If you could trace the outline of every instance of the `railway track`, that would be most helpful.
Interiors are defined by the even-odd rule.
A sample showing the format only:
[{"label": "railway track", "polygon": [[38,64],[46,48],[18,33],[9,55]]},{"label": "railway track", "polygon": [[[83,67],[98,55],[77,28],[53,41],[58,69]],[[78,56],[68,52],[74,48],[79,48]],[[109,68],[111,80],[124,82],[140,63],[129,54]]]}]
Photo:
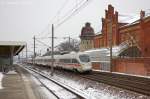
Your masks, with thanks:
[{"label": "railway track", "polygon": [[74,88],[72,88],[72,87],[60,82],[53,79],[48,75],[43,73],[44,72],[40,72],[34,69],[27,67],[20,66],[22,67],[22,68],[26,70],[30,73],[37,79],[38,79],[39,82],[47,89],[54,95],[59,99],[65,99],[62,95],[58,95],[57,92],[53,91],[50,87],[49,89],[49,85],[48,87],[41,79],[45,79],[49,81],[50,81],[56,85],[56,86],[61,87],[61,90],[64,90],[65,93],[66,91],[72,94],[72,98],[73,97],[76,99],[91,99],[91,96],[90,96],[85,93],[84,93],[81,91]]},{"label": "railway track", "polygon": [[[125,89],[136,92],[142,94],[150,96],[150,78],[136,76],[130,75],[121,74],[117,73],[106,72],[92,71],[91,73],[85,74],[80,74],[72,72],[68,72],[66,73],[70,73],[86,79],[98,82],[103,83],[114,86]],[[63,70],[63,72],[67,72],[65,71]]]},{"label": "railway track", "polygon": [[141,77],[129,75],[117,74],[118,73],[102,72],[94,71],[89,74],[85,75],[78,75],[81,77],[95,81],[107,84],[118,87],[129,90],[140,93],[146,95],[150,96],[150,78]]}]

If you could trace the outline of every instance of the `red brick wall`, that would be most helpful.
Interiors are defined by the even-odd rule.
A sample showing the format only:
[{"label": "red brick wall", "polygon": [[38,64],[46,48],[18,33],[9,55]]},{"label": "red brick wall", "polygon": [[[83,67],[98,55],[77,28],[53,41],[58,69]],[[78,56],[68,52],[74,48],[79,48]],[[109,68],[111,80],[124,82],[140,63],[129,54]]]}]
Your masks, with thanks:
[{"label": "red brick wall", "polygon": [[[150,25],[150,17],[146,18],[142,18],[138,20],[137,21],[136,23],[132,24],[126,25],[126,23],[121,23],[127,26],[119,25],[122,24],[118,22],[118,12],[114,12],[114,7],[110,5],[108,5],[108,10],[105,10],[105,18],[102,18],[102,34],[100,35],[96,35],[94,39],[94,47],[97,48],[105,47],[109,47],[109,38],[110,32],[114,33],[112,34],[113,46],[116,45],[118,45],[123,42],[127,40],[131,40],[133,38],[136,43],[136,44],[141,52],[143,57],[150,57]],[[112,31],[111,29],[112,27]]]},{"label": "red brick wall", "polygon": [[148,57],[150,57],[150,18],[146,19],[145,20],[141,22],[141,30],[142,28],[141,32],[143,33],[143,39],[141,38],[143,41],[141,42],[143,46],[142,47],[143,56]]},{"label": "red brick wall", "polygon": [[133,58],[135,59],[131,58],[129,59],[114,59],[113,62],[113,67],[114,65],[113,70],[114,72],[118,72],[130,74],[143,75],[150,75],[150,58]]},{"label": "red brick wall", "polygon": [[100,62],[92,62],[92,69],[99,70],[100,70]]},{"label": "red brick wall", "polygon": [[99,48],[104,46],[104,41],[103,43],[104,39],[103,41],[103,36],[104,35],[101,34],[97,35],[94,39],[94,48]]},{"label": "red brick wall", "polygon": [[150,18],[147,19],[146,19],[142,20],[144,19],[139,20],[139,23],[132,25],[127,26],[119,28],[119,34],[120,32],[119,40],[120,38],[119,42],[120,41],[119,43],[121,43],[127,40],[132,40],[133,37],[133,39],[136,43],[136,44],[141,51],[143,57],[150,57],[150,37],[149,39],[150,35]]}]

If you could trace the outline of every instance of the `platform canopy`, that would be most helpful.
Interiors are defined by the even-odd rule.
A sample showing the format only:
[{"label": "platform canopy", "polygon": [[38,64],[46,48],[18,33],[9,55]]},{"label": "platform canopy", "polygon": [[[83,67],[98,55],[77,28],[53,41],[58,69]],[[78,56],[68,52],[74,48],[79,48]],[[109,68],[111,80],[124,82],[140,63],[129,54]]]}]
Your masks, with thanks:
[{"label": "platform canopy", "polygon": [[19,54],[19,52],[21,52],[26,45],[26,42],[14,41],[0,41],[0,65],[12,65],[13,63],[13,56],[15,56]]},{"label": "platform canopy", "polygon": [[26,42],[14,41],[0,41],[0,56],[11,56],[9,55],[13,54],[13,56],[18,55],[19,52],[26,46]]}]

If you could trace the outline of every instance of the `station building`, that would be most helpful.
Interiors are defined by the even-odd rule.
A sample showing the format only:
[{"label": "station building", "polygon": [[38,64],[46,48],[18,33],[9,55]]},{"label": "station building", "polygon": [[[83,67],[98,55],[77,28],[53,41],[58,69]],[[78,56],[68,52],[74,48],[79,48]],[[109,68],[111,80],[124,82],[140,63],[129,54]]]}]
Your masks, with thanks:
[{"label": "station building", "polygon": [[81,41],[80,46],[80,51],[84,51],[90,49],[92,49],[94,46],[94,39],[95,35],[94,30],[91,26],[91,25],[88,21],[83,28],[82,26],[82,28],[80,37]]},{"label": "station building", "polygon": [[110,41],[112,38],[112,44],[113,46],[117,46],[122,43],[125,42],[129,43],[134,46],[138,46],[137,47],[141,52],[141,56],[144,57],[149,57],[150,55],[150,47],[148,42],[150,42],[149,35],[150,37],[150,16],[146,16],[144,11],[141,10],[140,14],[140,18],[131,23],[119,22],[118,16],[118,12],[116,11],[114,11],[114,7],[112,5],[108,5],[108,10],[105,10],[105,18],[102,18],[102,30],[100,34],[95,35],[94,40],[94,48],[109,47],[110,45]]},{"label": "station building", "polygon": [[[114,46],[118,46],[123,43],[127,43],[128,45],[132,46],[137,50],[133,49],[134,50],[130,49],[131,50],[126,53],[130,54],[131,57],[133,55],[133,57],[114,59],[113,62],[114,67],[114,71],[121,72],[145,75],[150,74],[150,58],[149,60],[150,54],[150,43],[149,45],[150,39],[149,40],[150,34],[150,16],[147,16],[144,11],[141,10],[139,13],[139,17],[134,20],[130,22],[124,22],[119,19],[119,13],[116,11],[115,11],[113,6],[112,5],[108,5],[108,10],[105,10],[105,16],[106,17],[102,18],[102,28],[101,32],[94,35],[94,34],[92,35],[91,42],[93,42],[94,45],[93,45],[92,49],[109,48],[111,43],[114,48]],[[81,38],[81,42],[85,39],[83,35]],[[141,53],[137,55],[134,55],[135,54],[137,54],[137,51]],[[82,36],[82,31],[81,34]],[[81,45],[82,47],[82,42]]]}]

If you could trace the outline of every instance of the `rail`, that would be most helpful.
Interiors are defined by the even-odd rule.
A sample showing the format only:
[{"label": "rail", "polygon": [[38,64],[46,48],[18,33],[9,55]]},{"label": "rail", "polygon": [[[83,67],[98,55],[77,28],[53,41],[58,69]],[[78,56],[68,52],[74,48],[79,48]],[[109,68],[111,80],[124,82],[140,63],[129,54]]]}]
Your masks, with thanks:
[{"label": "rail", "polygon": [[[72,87],[58,81],[57,81],[50,77],[50,75],[48,75],[42,72],[40,72],[34,69],[27,67],[20,66],[32,74],[32,72],[36,72],[35,73],[40,75],[45,78],[51,81],[61,87],[75,95],[80,99],[91,99],[91,97],[85,93],[81,91],[74,88],[72,88]],[[59,99],[59,97],[54,93],[45,85],[43,86],[45,87]],[[33,76],[35,77],[34,74]],[[36,78],[38,79],[37,76]],[[43,84],[41,81],[40,82]]]},{"label": "rail", "polygon": [[133,75],[128,75],[116,73],[105,72],[99,71],[94,71],[92,72],[90,73],[92,74],[84,75],[80,75],[81,77],[95,81],[100,82],[114,86],[129,90],[140,93],[146,95],[150,96],[150,78],[146,77],[135,76]]}]

